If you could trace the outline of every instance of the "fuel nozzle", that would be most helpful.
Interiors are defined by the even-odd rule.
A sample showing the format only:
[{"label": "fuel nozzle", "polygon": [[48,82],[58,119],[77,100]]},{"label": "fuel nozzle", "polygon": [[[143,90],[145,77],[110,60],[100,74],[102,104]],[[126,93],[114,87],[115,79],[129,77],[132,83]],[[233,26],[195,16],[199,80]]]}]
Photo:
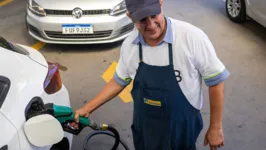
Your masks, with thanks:
[{"label": "fuel nozzle", "polygon": [[109,128],[110,126],[106,124],[102,124],[100,125],[96,123],[96,122],[85,117],[79,117],[79,123],[78,128],[74,128],[74,127],[70,125],[74,122],[75,122],[75,115],[70,107],[58,105],[56,105],[52,103],[49,103],[45,104],[44,108],[41,113],[49,114],[55,117],[61,124],[64,130],[65,131],[71,133],[75,135],[78,135],[84,127],[89,127],[93,129],[94,130],[109,130]]},{"label": "fuel nozzle", "polygon": [[42,113],[49,114],[55,117],[60,123],[61,124],[64,131],[77,135],[81,132],[83,128],[89,126],[96,129],[99,128],[95,122],[90,120],[89,118],[83,117],[79,117],[79,128],[75,128],[72,126],[71,125],[74,121],[75,123],[75,115],[70,107],[66,106],[58,105],[56,105],[52,103],[48,103],[43,107],[46,109],[42,110]]},{"label": "fuel nozzle", "polygon": [[[45,106],[41,111],[40,113],[47,114],[49,114],[53,116],[61,123],[63,130],[72,134],[77,135],[82,131],[84,127],[89,127],[93,129],[94,130],[99,130],[87,138],[88,141],[93,135],[100,134],[104,134],[109,135],[115,137],[115,143],[112,149],[112,150],[116,150],[119,145],[120,139],[119,133],[118,132],[112,125],[104,124],[98,124],[94,121],[89,119],[90,118],[83,117],[79,117],[79,123],[78,128],[73,127],[71,124],[74,122],[75,122],[75,115],[70,107],[64,106],[56,105],[52,103],[47,103],[49,104],[45,104]],[[111,134],[110,133],[110,132],[114,134],[113,135]]]}]

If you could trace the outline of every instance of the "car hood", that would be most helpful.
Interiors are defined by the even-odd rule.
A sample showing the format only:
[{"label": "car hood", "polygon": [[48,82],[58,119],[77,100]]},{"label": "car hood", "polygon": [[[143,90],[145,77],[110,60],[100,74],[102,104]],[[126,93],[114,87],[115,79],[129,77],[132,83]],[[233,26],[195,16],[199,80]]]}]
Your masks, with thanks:
[{"label": "car hood", "polygon": [[36,4],[37,3],[45,9],[60,10],[72,10],[77,7],[81,8],[83,10],[87,10],[104,9],[112,9],[118,4],[124,0],[35,0]]}]

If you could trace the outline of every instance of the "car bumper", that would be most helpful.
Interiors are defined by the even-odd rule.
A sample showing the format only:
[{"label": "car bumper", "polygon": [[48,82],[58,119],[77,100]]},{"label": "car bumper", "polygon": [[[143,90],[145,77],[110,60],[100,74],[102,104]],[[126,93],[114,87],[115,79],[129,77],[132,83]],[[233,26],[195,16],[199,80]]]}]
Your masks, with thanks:
[{"label": "car bumper", "polygon": [[[94,15],[81,17],[79,20],[71,16],[57,16],[49,15],[51,16],[40,17],[34,14],[27,8],[27,13],[26,17],[27,27],[29,34],[33,37],[38,40],[46,43],[63,44],[91,44],[110,43],[122,40],[126,38],[131,32],[135,28],[133,22],[125,15],[127,14],[122,14],[118,16],[102,15]],[[93,34],[77,34],[73,35],[69,34],[62,34],[62,26],[68,24],[92,24],[94,32]]]}]

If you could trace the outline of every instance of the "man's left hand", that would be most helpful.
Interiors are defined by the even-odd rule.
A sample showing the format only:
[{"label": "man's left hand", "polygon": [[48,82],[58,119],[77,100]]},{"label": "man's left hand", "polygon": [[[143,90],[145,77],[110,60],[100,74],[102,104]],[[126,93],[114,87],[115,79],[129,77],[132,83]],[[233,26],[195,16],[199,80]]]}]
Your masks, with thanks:
[{"label": "man's left hand", "polygon": [[224,141],[223,128],[221,127],[210,126],[205,136],[204,145],[205,146],[209,144],[210,148],[210,150],[215,150],[221,147],[222,146],[224,146]]}]

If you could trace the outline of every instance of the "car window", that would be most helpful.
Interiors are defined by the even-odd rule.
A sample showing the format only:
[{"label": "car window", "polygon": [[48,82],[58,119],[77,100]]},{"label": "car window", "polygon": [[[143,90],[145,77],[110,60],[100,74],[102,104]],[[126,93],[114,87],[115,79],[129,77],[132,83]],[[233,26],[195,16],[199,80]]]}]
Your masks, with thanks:
[{"label": "car window", "polygon": [[0,47],[2,47],[9,50],[19,53],[25,55],[29,55],[29,52],[23,48],[19,46],[18,45],[8,41],[2,37],[0,35]]},{"label": "car window", "polygon": [[9,90],[10,84],[10,80],[8,78],[1,76],[0,77],[0,109],[2,105],[3,104],[7,94]]}]

